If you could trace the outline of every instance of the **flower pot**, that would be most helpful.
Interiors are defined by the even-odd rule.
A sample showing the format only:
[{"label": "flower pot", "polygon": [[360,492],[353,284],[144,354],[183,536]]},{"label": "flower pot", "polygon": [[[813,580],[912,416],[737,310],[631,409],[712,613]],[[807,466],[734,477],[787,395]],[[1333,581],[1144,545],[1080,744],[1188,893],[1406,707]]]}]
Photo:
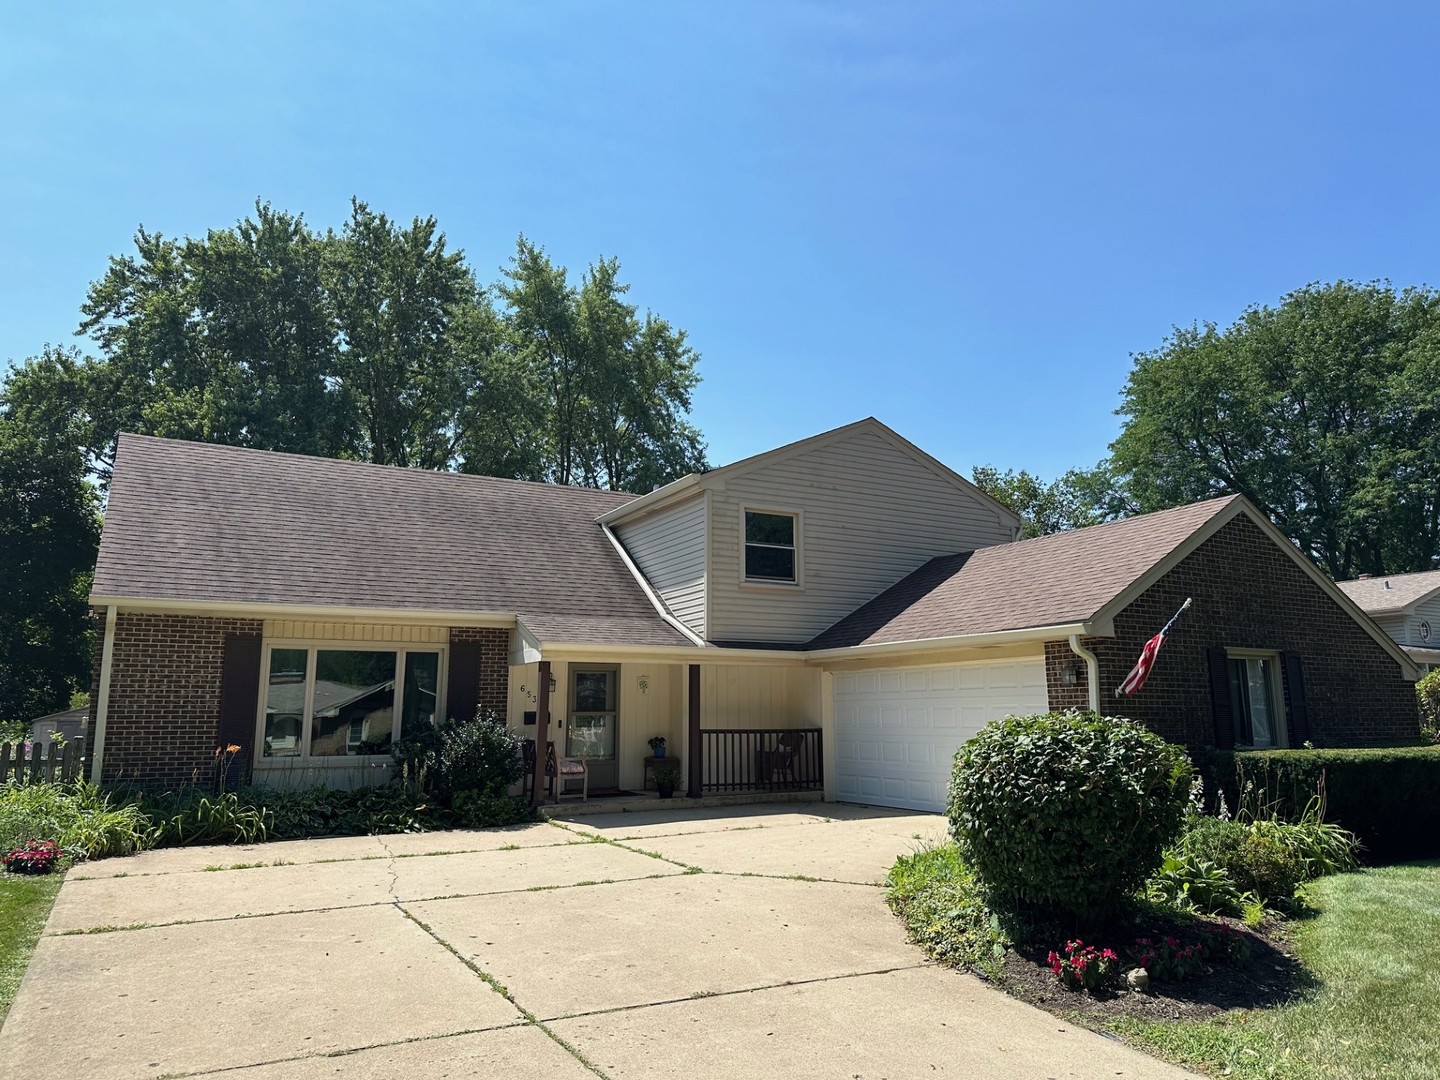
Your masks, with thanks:
[{"label": "flower pot", "polygon": [[666,755],[666,747],[662,746],[655,749],[654,754],[655,758],[664,758]]},{"label": "flower pot", "polygon": [[659,799],[668,799],[672,797],[674,792],[674,785],[658,784],[657,789]]}]

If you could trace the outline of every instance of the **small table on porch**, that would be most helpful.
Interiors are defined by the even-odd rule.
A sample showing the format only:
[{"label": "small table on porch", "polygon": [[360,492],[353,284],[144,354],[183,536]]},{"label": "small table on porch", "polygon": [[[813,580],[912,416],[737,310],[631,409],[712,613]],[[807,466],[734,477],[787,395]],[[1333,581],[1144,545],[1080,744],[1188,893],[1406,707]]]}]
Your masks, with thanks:
[{"label": "small table on porch", "polygon": [[683,770],[680,757],[668,756],[662,757],[647,756],[643,759],[642,780],[642,790],[649,790],[652,786],[651,774],[654,769],[668,767],[680,770],[683,778]]}]

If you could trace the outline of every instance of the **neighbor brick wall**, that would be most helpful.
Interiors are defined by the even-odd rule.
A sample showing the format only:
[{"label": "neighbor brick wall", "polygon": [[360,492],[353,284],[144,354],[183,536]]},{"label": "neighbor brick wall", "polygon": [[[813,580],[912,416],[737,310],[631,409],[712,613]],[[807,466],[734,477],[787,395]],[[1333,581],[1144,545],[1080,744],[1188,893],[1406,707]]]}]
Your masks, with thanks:
[{"label": "neighbor brick wall", "polygon": [[[1301,655],[1312,740],[1317,746],[1385,745],[1419,741],[1419,718],[1413,683],[1403,679],[1399,665],[1366,631],[1249,519],[1241,515],[1228,523],[1115,618],[1115,638],[1087,638],[1082,642],[1099,660],[1102,711],[1137,719],[1168,739],[1194,749],[1215,744],[1207,654],[1210,647],[1270,649]],[[1132,699],[1116,699],[1113,692],[1136,661],[1142,648],[1189,596],[1195,601],[1166,642],[1145,687]],[[1051,708],[1086,707],[1085,685],[1066,686],[1060,680],[1064,665],[1077,660],[1063,640],[1046,644],[1046,662]]]},{"label": "neighbor brick wall", "polygon": [[466,628],[450,628],[450,643],[474,643],[480,646],[477,701],[480,708],[497,710],[502,716],[507,714],[508,698],[510,631],[504,628]]},{"label": "neighbor brick wall", "polygon": [[[224,634],[238,632],[260,634],[263,625],[259,620],[120,612],[117,616],[104,751],[104,781],[120,780],[157,785],[174,785],[208,780],[217,743]],[[98,672],[100,652],[97,648],[95,691],[92,701],[98,700]]]}]

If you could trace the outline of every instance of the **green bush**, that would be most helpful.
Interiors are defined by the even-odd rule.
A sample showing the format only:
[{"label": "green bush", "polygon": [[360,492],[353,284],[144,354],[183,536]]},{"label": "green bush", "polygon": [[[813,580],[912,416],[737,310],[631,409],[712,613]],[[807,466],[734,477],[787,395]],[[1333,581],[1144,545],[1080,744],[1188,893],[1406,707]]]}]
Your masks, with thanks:
[{"label": "green bush", "polygon": [[458,792],[481,792],[500,795],[521,779],[524,769],[521,751],[523,737],[507,725],[503,716],[497,712],[480,710],[473,719],[453,721],[395,744],[391,751],[403,783],[434,795],[449,805]]},{"label": "green bush", "polygon": [[1162,862],[1162,853],[1179,835],[1185,817],[1193,771],[1185,752],[1130,720],[1077,713],[1011,717],[988,725],[958,751],[950,787],[949,818],[961,859],[974,871],[993,909],[1023,919],[1053,919],[1079,926],[1105,920],[1127,906]]},{"label": "green bush", "polygon": [[1175,850],[1167,853],[1160,869],[1147,884],[1147,895],[1152,900],[1186,913],[1237,915],[1242,911],[1245,898],[1241,890],[1224,867],[1213,861],[1182,850]]},{"label": "green bush", "polygon": [[1231,807],[1260,806],[1265,817],[1300,821],[1320,790],[1325,794],[1325,819],[1357,835],[1368,862],[1440,857],[1440,746],[1369,749],[1333,749],[1215,752],[1209,762],[1211,777]]},{"label": "green bush", "polygon": [[135,805],[114,805],[108,795],[93,785],[84,782],[72,785],[40,784],[0,786],[0,851],[9,852],[29,840],[48,840],[57,844],[75,858],[92,858],[131,854],[148,846],[146,835],[150,823]]},{"label": "green bush", "polygon": [[1421,716],[1421,727],[1422,735],[1428,743],[1440,743],[1440,667],[1437,667],[1419,680],[1416,685],[1417,700]]},{"label": "green bush", "polygon": [[[1289,904],[1298,886],[1306,880],[1352,869],[1355,865],[1353,837],[1335,826],[1321,823],[1309,816],[1295,824],[1265,817],[1248,821],[1207,817],[1192,818],[1170,855],[1216,867],[1232,882],[1237,891],[1270,906]],[[1215,913],[1238,914],[1244,905],[1237,903],[1232,907],[1210,909]]]},{"label": "green bush", "polygon": [[268,838],[273,816],[269,810],[242,800],[235,791],[214,795],[193,788],[178,798],[178,805],[170,815],[153,817],[150,835],[151,846],[158,847],[263,842]]}]

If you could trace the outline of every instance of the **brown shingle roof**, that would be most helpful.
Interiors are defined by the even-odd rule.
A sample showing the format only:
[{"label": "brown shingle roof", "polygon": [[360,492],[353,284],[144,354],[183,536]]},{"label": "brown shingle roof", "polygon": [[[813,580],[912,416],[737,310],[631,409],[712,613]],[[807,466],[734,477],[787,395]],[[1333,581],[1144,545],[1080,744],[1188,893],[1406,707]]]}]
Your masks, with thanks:
[{"label": "brown shingle roof", "polygon": [[1407,574],[1384,576],[1337,582],[1340,589],[1363,610],[1372,615],[1403,610],[1440,590],[1440,569]]},{"label": "brown shingle roof", "polygon": [[912,641],[1086,622],[1238,497],[1231,496],[1063,533],[933,559],[883,593],[812,640],[807,648],[822,649]]},{"label": "brown shingle roof", "polygon": [[[92,592],[97,597],[517,614],[546,641],[603,640],[618,644],[687,645],[685,637],[661,619],[594,519],[633,496],[595,490],[391,467],[125,434],[120,439]],[[579,637],[545,637],[540,628]]]}]

